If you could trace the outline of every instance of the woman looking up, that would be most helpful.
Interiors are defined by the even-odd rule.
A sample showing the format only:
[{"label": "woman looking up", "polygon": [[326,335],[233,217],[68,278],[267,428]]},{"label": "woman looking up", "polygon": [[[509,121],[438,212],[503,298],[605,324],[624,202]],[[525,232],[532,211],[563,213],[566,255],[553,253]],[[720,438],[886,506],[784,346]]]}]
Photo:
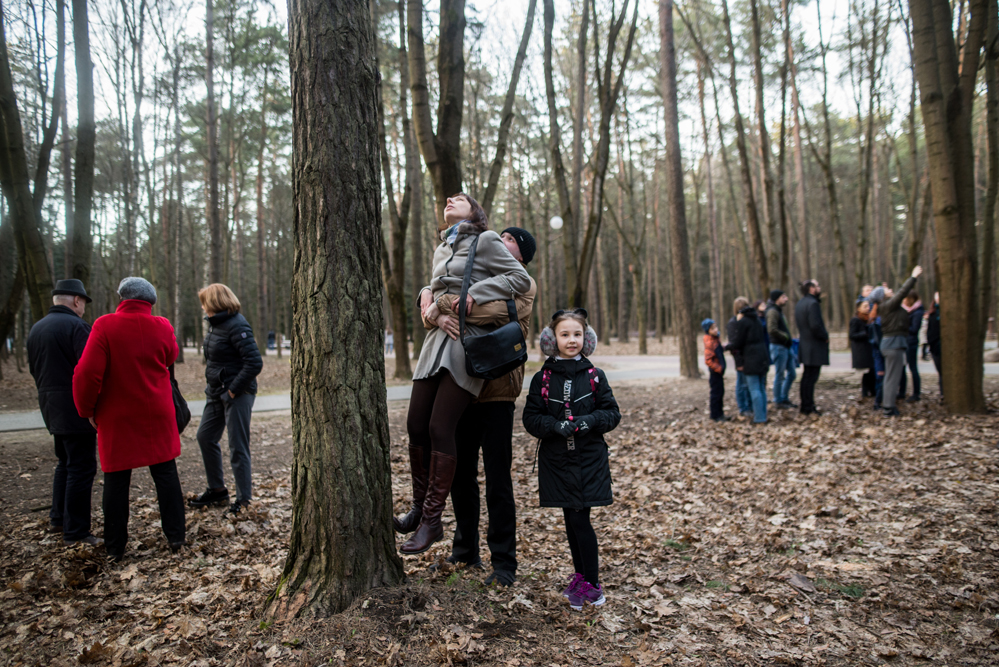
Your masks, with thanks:
[{"label": "woman looking up", "polygon": [[[399,550],[405,554],[420,554],[443,537],[441,517],[456,469],[455,430],[464,410],[481,391],[484,380],[467,375],[463,344],[438,327],[427,335],[415,372],[407,424],[414,500],[410,512],[394,520],[395,531],[402,533],[416,532]],[[440,233],[441,243],[435,251],[431,284],[421,292],[420,305],[424,319],[434,325],[441,311],[436,302],[443,296],[460,294],[470,246],[478,238],[465,305],[467,313],[473,311],[476,303],[513,299],[531,290],[531,280],[525,268],[510,253],[498,234],[488,230],[487,218],[479,203],[464,193],[448,198]],[[491,330],[466,323],[466,335],[480,335]]]}]

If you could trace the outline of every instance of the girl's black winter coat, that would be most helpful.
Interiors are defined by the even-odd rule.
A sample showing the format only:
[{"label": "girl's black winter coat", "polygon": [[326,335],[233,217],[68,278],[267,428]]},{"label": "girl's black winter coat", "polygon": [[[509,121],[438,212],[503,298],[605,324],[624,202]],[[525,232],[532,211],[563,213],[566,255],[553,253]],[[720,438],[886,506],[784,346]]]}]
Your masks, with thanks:
[{"label": "girl's black winter coat", "polygon": [[[603,371],[594,368],[589,360],[583,358],[578,361],[551,357],[533,378],[523,414],[523,422],[527,432],[541,440],[538,453],[540,506],[578,509],[609,505],[613,500],[607,445],[602,435],[616,428],[621,419],[620,411]],[[571,380],[571,412],[577,422],[580,416],[590,415],[584,421],[590,428],[574,433],[574,450],[568,450],[567,441],[553,428],[565,419],[564,388],[567,380]],[[546,370],[551,372],[547,405],[542,395],[543,376]],[[594,372],[596,388],[591,390],[591,368]]]}]

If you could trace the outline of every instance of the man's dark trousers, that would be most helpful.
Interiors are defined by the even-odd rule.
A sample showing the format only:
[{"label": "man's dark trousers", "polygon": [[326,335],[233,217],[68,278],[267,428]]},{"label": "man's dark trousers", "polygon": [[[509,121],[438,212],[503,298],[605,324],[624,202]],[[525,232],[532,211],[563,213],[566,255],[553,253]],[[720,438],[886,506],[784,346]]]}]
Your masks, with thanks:
[{"label": "man's dark trousers", "polygon": [[459,562],[474,563],[480,561],[478,528],[480,509],[479,487],[477,481],[479,452],[481,448],[486,482],[486,497],[488,516],[487,543],[490,548],[492,569],[515,574],[517,566],[516,557],[516,513],[511,474],[514,403],[509,401],[473,403],[465,411],[456,429],[457,467],[451,489],[451,496],[456,522],[452,551],[453,558]]},{"label": "man's dark trousers", "polygon": [[709,381],[710,395],[709,402],[711,419],[719,419],[724,416],[723,402],[724,390],[724,375],[709,370]]},{"label": "man's dark trousers", "polygon": [[804,366],[800,387],[800,398],[801,402],[800,409],[801,413],[806,414],[810,414],[816,410],[814,398],[815,387],[819,378],[821,370],[821,366]]},{"label": "man's dark trousers", "polygon": [[96,457],[97,438],[96,433],[72,433],[68,434],[54,434],[55,452],[59,462],[54,470],[52,505],[49,516],[52,526],[63,526],[63,535],[65,540],[80,540],[91,534],[91,494],[97,466]]}]

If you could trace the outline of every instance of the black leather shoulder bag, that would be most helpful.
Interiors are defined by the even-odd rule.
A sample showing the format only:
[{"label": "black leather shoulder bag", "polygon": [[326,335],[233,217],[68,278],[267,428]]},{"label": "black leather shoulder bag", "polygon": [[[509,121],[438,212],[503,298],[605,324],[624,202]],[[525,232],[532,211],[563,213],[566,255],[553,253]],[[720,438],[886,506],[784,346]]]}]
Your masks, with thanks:
[{"label": "black leather shoulder bag", "polygon": [[479,336],[465,336],[466,304],[472,269],[479,237],[475,236],[469,248],[459,302],[459,325],[461,333],[461,340],[465,353],[466,372],[471,376],[487,380],[495,379],[503,376],[526,362],[528,358],[527,345],[518,319],[514,299],[507,300],[509,322],[495,330]]}]

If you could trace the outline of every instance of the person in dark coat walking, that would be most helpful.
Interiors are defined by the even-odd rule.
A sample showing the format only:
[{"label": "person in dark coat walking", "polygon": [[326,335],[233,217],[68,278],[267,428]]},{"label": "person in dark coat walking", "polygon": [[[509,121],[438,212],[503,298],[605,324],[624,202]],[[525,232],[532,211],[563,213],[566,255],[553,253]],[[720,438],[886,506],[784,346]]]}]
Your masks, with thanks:
[{"label": "person in dark coat walking", "polygon": [[876,383],[874,361],[868,328],[871,305],[865,298],[857,303],[855,314],[851,319],[849,325],[849,335],[852,357],[852,368],[866,371],[862,377],[862,398],[875,397]]},{"label": "person in dark coat walking", "polygon": [[223,431],[227,428],[231,466],[238,496],[227,511],[235,516],[249,504],[252,496],[250,441],[250,422],[257,386],[255,379],[262,369],[262,359],[249,324],[240,311],[240,302],[229,287],[216,282],[204,288],[198,294],[210,328],[204,343],[204,355],[206,360],[207,400],[197,435],[209,484],[205,492],[187,502],[192,507],[229,504],[229,493],[224,482],[221,447],[219,441]]},{"label": "person in dark coat walking", "polygon": [[829,365],[829,336],[825,326],[821,310],[821,287],[816,280],[807,280],[801,284],[802,297],[795,306],[795,318],[800,337],[799,352],[800,361],[804,368],[800,385],[800,410],[802,414],[819,414],[814,399],[814,390],[820,375],[821,367]]},{"label": "person in dark coat walking", "polygon": [[[907,404],[921,401],[921,379],[918,368],[919,346],[919,333],[923,323],[925,310],[917,292],[913,289],[903,301],[903,308],[909,313],[909,329],[907,341],[906,364],[912,376],[912,395],[906,399]],[[899,399],[906,395],[907,381],[905,370],[903,369],[899,391]]]},{"label": "person in dark coat walking", "polygon": [[72,387],[74,370],[85,348],[91,329],[90,325],[82,319],[86,305],[92,301],[79,279],[58,280],[52,293],[53,305],[47,315],[33,325],[26,341],[29,370],[35,381],[41,413],[47,429],[53,436],[58,463],[54,472],[49,532],[61,532],[66,546],[81,542],[96,545],[103,541],[91,535],[91,505],[92,489],[97,467],[96,451],[97,441],[96,431],[90,421],[80,416],[73,401]]},{"label": "person in dark coat walking", "polygon": [[770,364],[769,350],[765,338],[765,330],[760,321],[757,308],[750,305],[741,310],[738,316],[734,334],[726,346],[727,350],[738,352],[742,359],[742,371],[751,396],[754,423],[767,423],[766,374]]},{"label": "person in dark coat walking", "polygon": [[539,495],[541,507],[562,507],[575,573],[562,595],[568,598],[573,609],[580,610],[587,604],[598,606],[605,602],[599,579],[598,539],[590,521],[590,508],[612,504],[613,499],[608,451],[603,435],[617,427],[621,419],[621,414],[604,372],[594,367],[587,357],[596,349],[596,333],[586,324],[586,310],[578,309],[572,311],[558,311],[540,336],[541,351],[549,357],[543,367],[533,378],[523,414],[523,421],[526,431],[540,440],[538,454]]}]

